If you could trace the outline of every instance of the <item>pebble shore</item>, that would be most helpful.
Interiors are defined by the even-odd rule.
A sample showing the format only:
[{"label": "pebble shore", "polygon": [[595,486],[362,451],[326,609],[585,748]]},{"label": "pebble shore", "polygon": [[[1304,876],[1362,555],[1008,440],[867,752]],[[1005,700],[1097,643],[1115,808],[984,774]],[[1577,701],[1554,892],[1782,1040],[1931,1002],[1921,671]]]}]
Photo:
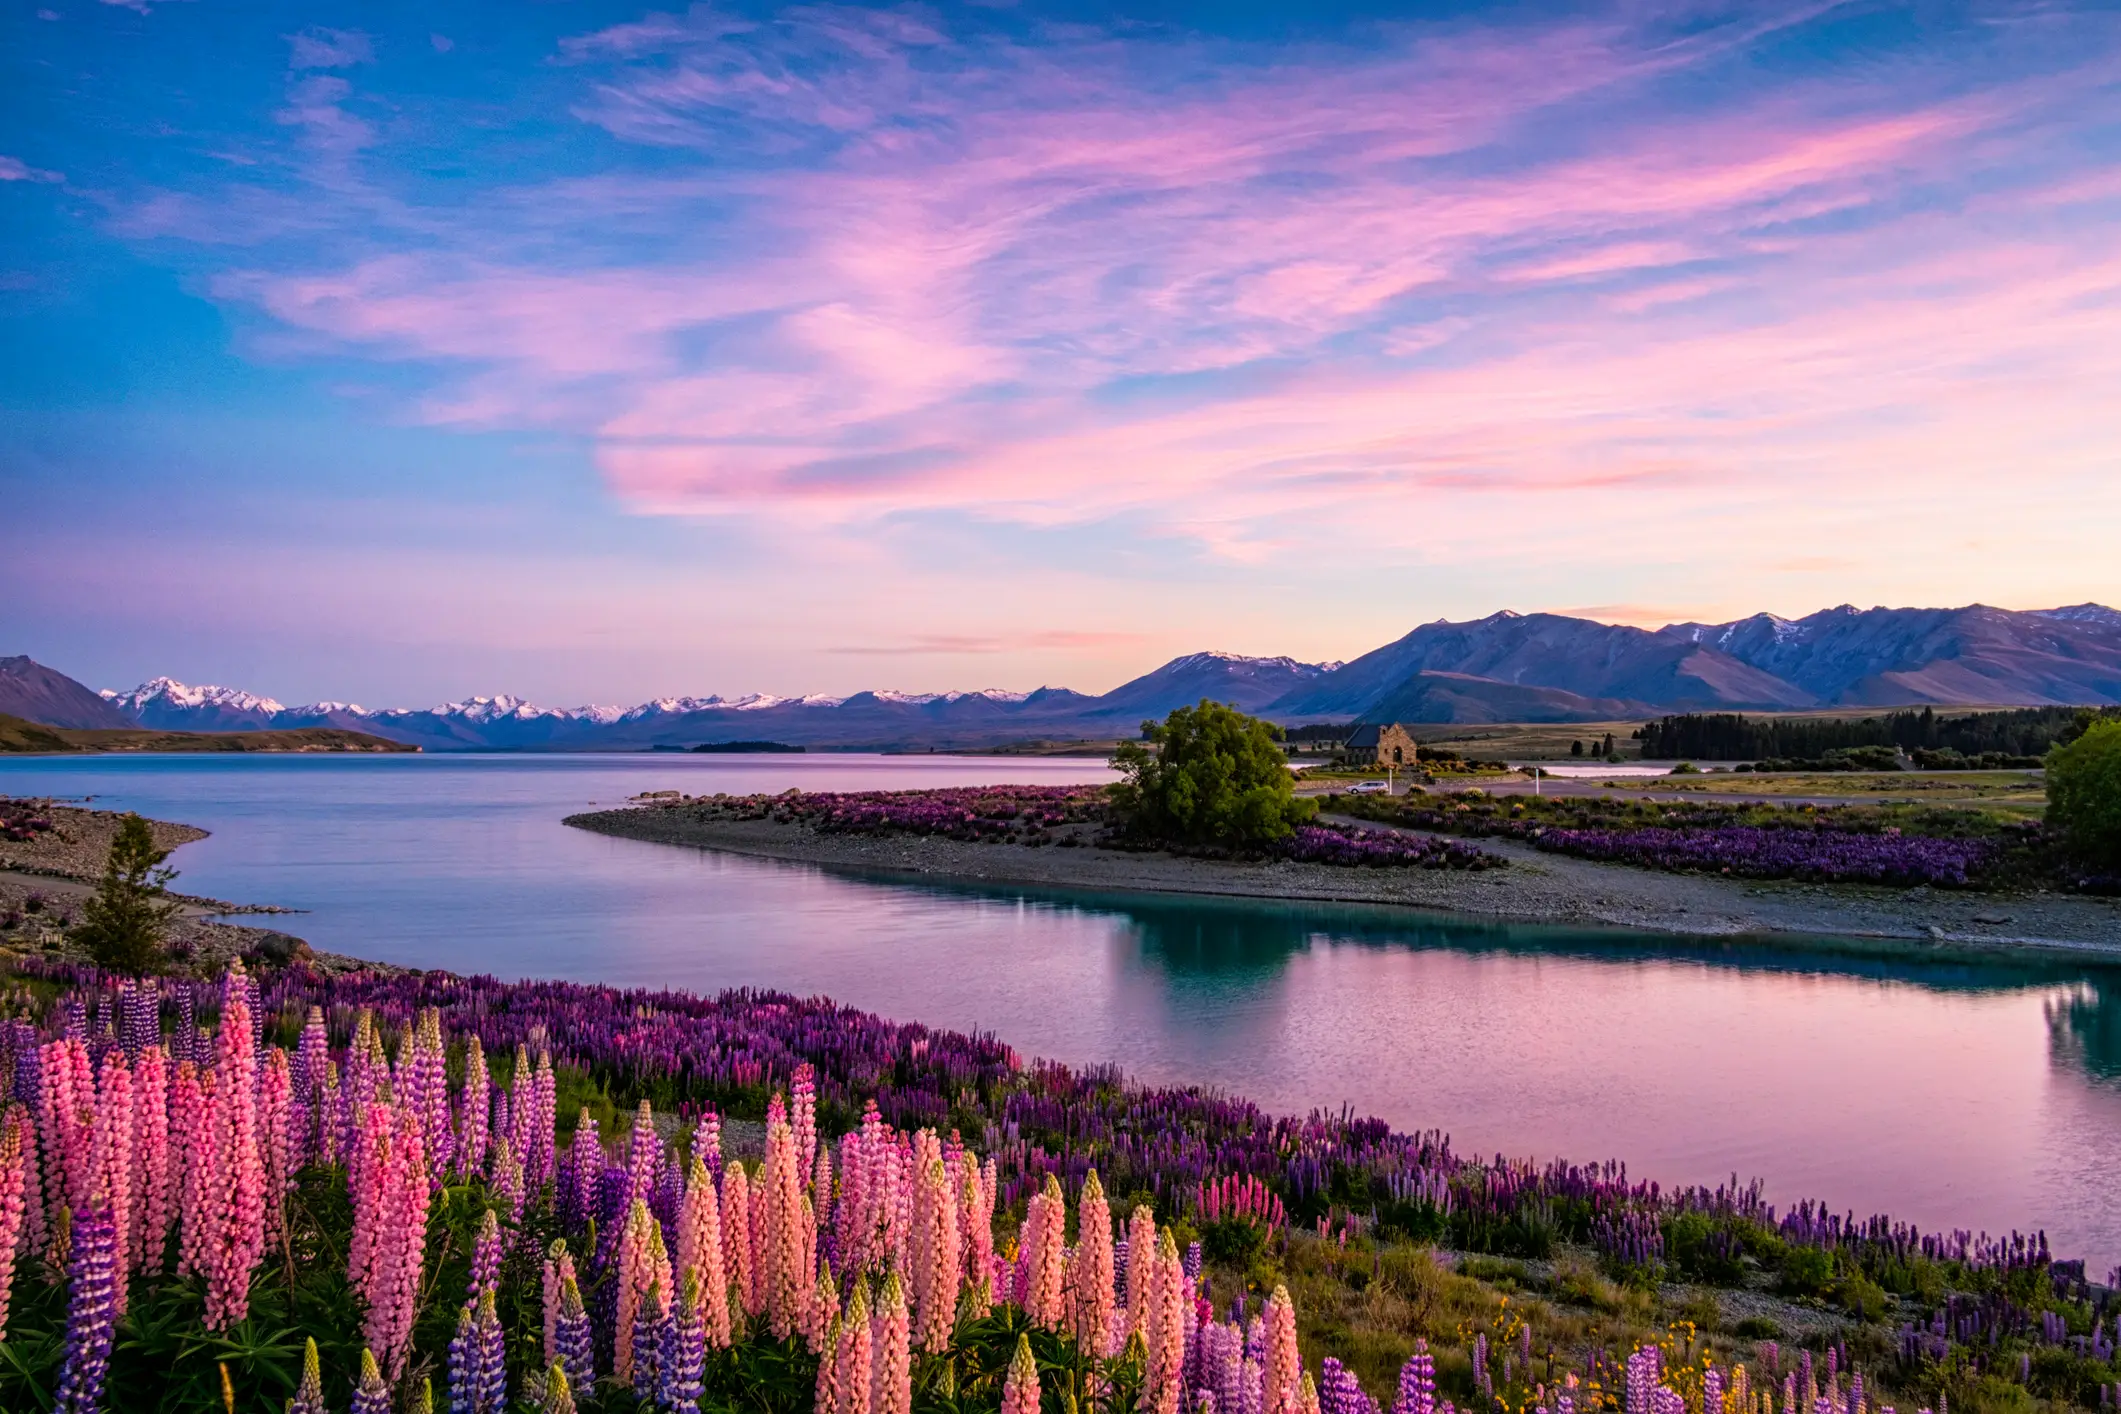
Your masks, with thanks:
[{"label": "pebble shore", "polygon": [[1723,937],[1782,934],[1911,945],[1940,955],[2051,952],[2121,957],[2121,900],[2046,894],[2022,895],[1738,880],[1657,872],[1548,854],[1514,842],[1481,839],[1479,847],[1510,859],[1509,868],[1476,872],[1413,868],[1350,868],[1288,862],[1241,863],[1102,849],[961,842],[938,837],[819,834],[806,825],[722,818],[676,803],[573,815],[564,823],[603,834],[879,875],[1115,892],[1143,892],[1396,905],[1482,918],[1557,925],[1604,925],[1669,934]]}]

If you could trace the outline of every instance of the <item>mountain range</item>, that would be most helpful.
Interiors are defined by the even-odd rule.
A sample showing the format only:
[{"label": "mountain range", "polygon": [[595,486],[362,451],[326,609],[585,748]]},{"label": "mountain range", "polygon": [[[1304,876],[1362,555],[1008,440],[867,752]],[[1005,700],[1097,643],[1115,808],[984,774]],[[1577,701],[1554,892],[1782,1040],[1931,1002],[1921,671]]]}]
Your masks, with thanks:
[{"label": "mountain range", "polygon": [[1899,705],[2121,704],[2121,610],[2084,603],[2053,610],[1834,608],[1793,620],[1762,614],[1722,624],[1680,623],[1653,630],[1555,614],[1500,612],[1472,622],[1436,621],[1344,664],[1210,652],[1183,656],[1099,696],[1046,686],[1033,692],[859,693],[846,697],[670,697],[630,707],[544,708],[512,696],[474,697],[425,709],[372,709],[337,701],[294,706],[231,688],[195,687],[161,676],[129,691],[97,693],[27,658],[0,659],[0,711],[53,726],[144,726],[195,732],[338,726],[433,750],[633,750],[739,740],[769,740],[813,747],[975,747],[1038,739],[1106,739],[1133,734],[1144,720],[1207,697],[1286,723],[1370,720],[1434,723],[1610,721],[1674,711],[1775,711]]}]

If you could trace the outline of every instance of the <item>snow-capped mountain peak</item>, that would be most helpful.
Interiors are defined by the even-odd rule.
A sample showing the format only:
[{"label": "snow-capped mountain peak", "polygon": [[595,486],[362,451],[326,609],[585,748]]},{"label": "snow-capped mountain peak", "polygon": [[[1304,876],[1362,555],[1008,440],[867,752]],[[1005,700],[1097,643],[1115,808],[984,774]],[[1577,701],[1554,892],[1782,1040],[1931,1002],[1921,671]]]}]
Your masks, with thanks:
[{"label": "snow-capped mountain peak", "polygon": [[543,708],[512,695],[502,694],[494,697],[476,696],[456,702],[446,703],[428,710],[436,717],[453,717],[475,725],[481,725],[503,719],[532,720],[546,716],[563,716],[568,715],[553,709]]},{"label": "snow-capped mountain peak", "polygon": [[2121,611],[2101,604],[2088,602],[2081,604],[2031,612],[2035,617],[2066,622],[2084,623],[2121,628]]},{"label": "snow-capped mountain peak", "polygon": [[1217,650],[1209,650],[1180,657],[1165,665],[1163,671],[1175,671],[1224,665],[1240,668],[1267,669],[1301,672],[1330,672],[1342,665],[1338,663],[1305,663],[1288,656],[1252,656]]},{"label": "snow-capped mountain peak", "polygon": [[149,706],[193,711],[210,708],[272,716],[285,710],[282,704],[273,699],[218,685],[191,686],[166,676],[157,676],[127,692],[104,691],[100,694],[115,705],[136,715]]}]

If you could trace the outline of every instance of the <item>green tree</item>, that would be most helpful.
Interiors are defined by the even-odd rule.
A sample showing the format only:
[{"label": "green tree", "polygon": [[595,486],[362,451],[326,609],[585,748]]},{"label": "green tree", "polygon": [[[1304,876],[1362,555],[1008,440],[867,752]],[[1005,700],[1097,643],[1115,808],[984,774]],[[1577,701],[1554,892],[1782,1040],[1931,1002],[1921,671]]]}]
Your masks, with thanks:
[{"label": "green tree", "polygon": [[166,896],[166,888],[177,872],[163,864],[171,851],[156,847],[149,823],[134,813],[125,815],[112,842],[98,891],[86,903],[74,937],[100,967],[133,975],[156,970],[162,961],[162,931],[182,905]]},{"label": "green tree", "polygon": [[1316,802],[1296,798],[1278,727],[1204,698],[1197,706],[1176,708],[1163,722],[1144,722],[1143,741],[1121,744],[1112,761],[1126,779],[1114,789],[1116,808],[1136,833],[1153,838],[1217,844],[1256,844],[1283,838],[1315,813]]},{"label": "green tree", "polygon": [[2072,742],[2052,748],[2046,759],[2047,822],[2062,834],[2069,849],[2088,864],[2101,868],[2121,868],[2121,720],[2094,720]]}]

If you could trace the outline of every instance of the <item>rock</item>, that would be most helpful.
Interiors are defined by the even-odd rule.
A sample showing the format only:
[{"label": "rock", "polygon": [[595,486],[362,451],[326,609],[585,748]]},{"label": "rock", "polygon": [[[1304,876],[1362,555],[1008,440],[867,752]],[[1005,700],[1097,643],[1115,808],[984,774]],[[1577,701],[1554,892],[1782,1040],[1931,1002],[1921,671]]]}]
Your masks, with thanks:
[{"label": "rock", "polygon": [[1942,927],[1932,924],[1927,927],[1926,931],[1929,937],[1935,940],[1945,940],[1946,932]]},{"label": "rock", "polygon": [[252,960],[277,965],[284,965],[293,961],[310,959],[314,952],[304,940],[280,932],[268,932],[247,951],[247,957]]}]

